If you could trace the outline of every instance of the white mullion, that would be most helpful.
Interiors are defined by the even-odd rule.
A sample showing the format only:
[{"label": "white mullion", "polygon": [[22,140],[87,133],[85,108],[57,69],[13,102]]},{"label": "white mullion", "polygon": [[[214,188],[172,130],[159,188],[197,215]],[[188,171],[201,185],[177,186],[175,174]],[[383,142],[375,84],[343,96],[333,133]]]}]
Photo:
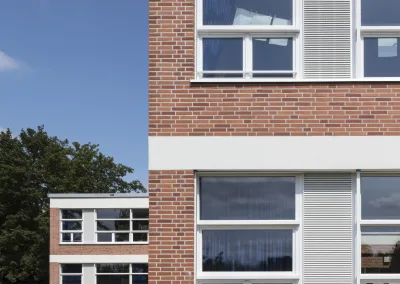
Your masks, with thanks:
[{"label": "white mullion", "polygon": [[357,219],[356,226],[356,255],[355,259],[356,259],[355,265],[356,275],[356,284],[360,284],[360,280],[362,264],[361,255],[361,229],[360,231],[361,214],[361,174],[359,170],[356,173],[356,221]]},{"label": "white mullion", "polygon": [[252,39],[250,35],[251,34],[246,34],[243,38],[243,66],[244,76],[242,76],[246,79],[250,79],[252,76],[250,72],[252,71]]},{"label": "white mullion", "polygon": [[132,264],[129,264],[129,284],[132,284]]}]

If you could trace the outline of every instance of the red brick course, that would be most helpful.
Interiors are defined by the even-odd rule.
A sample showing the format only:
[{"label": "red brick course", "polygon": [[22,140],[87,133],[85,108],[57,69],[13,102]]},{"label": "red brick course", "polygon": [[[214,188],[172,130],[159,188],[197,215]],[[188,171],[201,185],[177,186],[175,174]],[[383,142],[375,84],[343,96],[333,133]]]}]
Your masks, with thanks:
[{"label": "red brick course", "polygon": [[59,263],[50,263],[50,269],[49,274],[50,284],[59,284],[60,276],[60,268]]},{"label": "red brick course", "polygon": [[149,284],[156,283],[163,284],[170,283],[193,284],[194,280],[194,249],[195,245],[194,234],[195,210],[194,205],[194,184],[195,180],[193,171],[149,171],[149,191],[150,203],[149,207],[150,219],[149,250]]}]

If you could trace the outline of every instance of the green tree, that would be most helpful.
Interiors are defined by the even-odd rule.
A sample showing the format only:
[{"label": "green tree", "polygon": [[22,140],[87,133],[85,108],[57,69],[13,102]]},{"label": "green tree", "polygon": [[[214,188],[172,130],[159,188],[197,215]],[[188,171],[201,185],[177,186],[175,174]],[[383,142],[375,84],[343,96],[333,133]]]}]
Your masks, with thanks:
[{"label": "green tree", "polygon": [[49,263],[49,204],[48,193],[84,193],[147,192],[138,179],[130,182],[123,179],[128,173],[133,173],[133,169],[123,165],[115,163],[113,159],[99,152],[98,145],[92,144],[81,145],[77,142],[69,143],[69,141],[49,136],[42,125],[37,130],[31,129],[22,130],[18,137],[14,137],[10,130],[0,133],[0,284],[17,283],[48,283]]}]

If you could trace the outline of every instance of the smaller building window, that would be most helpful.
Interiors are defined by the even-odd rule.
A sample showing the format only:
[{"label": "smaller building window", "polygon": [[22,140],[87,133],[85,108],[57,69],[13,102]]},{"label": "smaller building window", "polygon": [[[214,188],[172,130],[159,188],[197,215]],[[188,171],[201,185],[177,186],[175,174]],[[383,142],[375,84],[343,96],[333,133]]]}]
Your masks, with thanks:
[{"label": "smaller building window", "polygon": [[99,284],[117,283],[126,284],[148,284],[148,264],[96,264],[96,283]]},{"label": "smaller building window", "polygon": [[60,271],[61,280],[61,284],[81,284],[82,282],[82,265],[80,264],[61,264]]},{"label": "smaller building window", "polygon": [[83,238],[83,219],[82,210],[63,209],[61,212],[61,243],[69,243],[82,242]]},{"label": "smaller building window", "polygon": [[97,241],[99,243],[147,243],[148,239],[148,226],[149,222],[148,209],[97,209],[96,229]]}]

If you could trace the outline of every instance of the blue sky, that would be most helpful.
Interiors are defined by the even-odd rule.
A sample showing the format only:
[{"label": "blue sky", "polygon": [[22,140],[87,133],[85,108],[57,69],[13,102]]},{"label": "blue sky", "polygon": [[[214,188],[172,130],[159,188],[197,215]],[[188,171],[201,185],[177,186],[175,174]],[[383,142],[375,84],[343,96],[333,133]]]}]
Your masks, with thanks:
[{"label": "blue sky", "polygon": [[115,158],[117,162],[133,167],[135,171],[134,177],[147,184],[147,27],[148,2],[143,0],[0,0],[0,128],[8,128],[17,133],[23,128],[36,127],[43,124],[50,135],[84,143],[90,142],[99,144],[102,152]]}]

